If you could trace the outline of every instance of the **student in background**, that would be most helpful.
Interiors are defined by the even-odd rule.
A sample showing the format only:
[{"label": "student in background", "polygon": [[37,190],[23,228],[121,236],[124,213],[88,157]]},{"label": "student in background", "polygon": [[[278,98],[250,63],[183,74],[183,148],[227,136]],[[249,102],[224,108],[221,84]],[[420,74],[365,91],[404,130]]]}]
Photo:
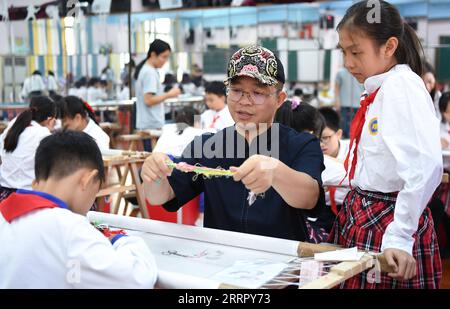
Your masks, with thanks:
[{"label": "student in background", "polygon": [[442,272],[439,249],[430,210],[427,205],[442,178],[442,159],[439,126],[432,100],[421,78],[423,74],[423,50],[415,31],[404,21],[395,7],[385,1],[379,1],[379,22],[372,22],[366,17],[372,14],[370,1],[366,0],[355,3],[350,7],[337,27],[339,38],[339,46],[343,53],[345,66],[365,88],[366,93],[352,122],[350,144],[345,166],[348,173],[348,181],[353,188],[346,197],[330,235],[330,241],[344,247],[356,247],[364,251],[382,252],[394,272],[388,274],[380,273],[377,280],[368,280],[366,271],[343,282],[343,287],[352,288],[439,288]]},{"label": "student in background", "polygon": [[208,109],[201,114],[201,127],[204,129],[211,129],[219,131],[229,126],[234,125],[234,121],[229,111],[228,107],[226,103],[226,92],[224,82],[214,81],[207,84],[205,90],[205,102],[208,108]]},{"label": "student in background", "polygon": [[183,73],[180,88],[182,88],[184,94],[193,95],[196,93],[197,89],[196,85],[192,82],[189,74],[187,73]]},{"label": "student in background", "polygon": [[164,92],[167,92],[171,90],[178,83],[177,79],[175,75],[171,73],[166,73],[164,79],[163,83],[162,84],[164,87]]},{"label": "student in background", "polygon": [[84,101],[88,100],[87,99],[87,81],[86,77],[82,77],[77,81],[75,82],[74,87],[69,89],[68,94],[70,96],[76,96],[80,98]]},{"label": "student in background", "polygon": [[45,85],[42,77],[42,73],[37,70],[33,72],[31,76],[26,78],[23,85],[22,89],[21,94],[23,100],[27,100],[31,98],[32,96],[36,96],[43,95],[45,91]]},{"label": "student in background", "polygon": [[325,169],[322,173],[323,182],[325,187],[327,208],[318,220],[324,226],[325,230],[329,233],[333,224],[337,214],[341,207],[345,197],[350,189],[339,185],[346,174],[344,166],[345,159],[348,152],[349,140],[342,140],[342,130],[340,127],[340,118],[338,113],[333,109],[329,107],[322,107],[319,110],[325,121],[325,127],[320,138],[321,146],[324,156]]},{"label": "student in background", "polygon": [[[187,146],[193,141],[196,136],[199,136],[205,133],[215,133],[215,129],[201,129],[198,120],[198,112],[196,109],[187,106],[178,111],[177,111],[174,124],[168,124],[164,125],[161,136],[158,140],[156,145],[153,151],[163,153],[173,157],[180,157]],[[196,223],[196,225],[203,226],[204,199],[203,192],[200,199],[200,213]]]},{"label": "student in background", "polygon": [[51,133],[55,124],[56,108],[54,101],[45,96],[33,96],[29,108],[12,120],[0,137],[0,154],[1,158],[0,173],[0,200],[2,200],[18,189],[31,189],[32,182],[34,178],[35,153],[40,141]]},{"label": "student in background", "polygon": [[83,132],[63,131],[47,137],[42,140],[36,152],[35,179],[32,186],[33,190],[19,190],[0,203],[0,241],[2,245],[0,252],[0,288],[120,288],[152,288],[157,278],[156,261],[147,246],[141,238],[119,233],[106,237],[92,226],[85,216],[93,202],[105,177],[102,158],[98,147],[92,138]]},{"label": "student in background", "polygon": [[439,113],[439,101],[441,94],[441,93],[437,87],[437,84],[435,76],[435,72],[433,67],[430,63],[426,62],[425,61],[424,68],[424,72],[422,76],[422,78],[429,93],[433,101],[438,116],[440,119],[441,115]]},{"label": "student in background", "polygon": [[275,115],[274,121],[281,124],[288,126],[294,129],[298,132],[305,132],[314,135],[318,139],[320,138],[323,130],[325,126],[325,122],[322,116],[316,108],[307,103],[301,102],[303,103],[293,100],[286,100],[278,109]]},{"label": "student in background", "polygon": [[87,92],[87,102],[94,102],[103,100],[107,99],[107,95],[104,86],[102,86],[102,82],[99,78],[95,77],[94,77],[89,80]]},{"label": "student in background", "polygon": [[[288,126],[294,129],[298,132],[311,134],[312,135],[319,139],[325,127],[325,120],[316,108],[306,103],[293,100],[287,100],[279,108],[275,116],[275,122]],[[305,216],[305,223],[308,233],[308,242],[318,243],[325,242],[327,239],[331,228],[328,224],[328,216],[323,217],[324,213],[328,214],[328,211],[325,209],[316,215]]]},{"label": "student in background", "polygon": [[[447,240],[447,247],[443,239],[450,239],[450,213],[449,200],[450,188],[450,184],[442,182],[436,190],[428,206],[431,210],[436,229],[438,233],[441,255],[446,255],[449,248]],[[441,116],[440,130],[441,136],[441,144],[443,152],[443,165],[445,173],[450,173],[450,158],[449,154],[450,146],[450,92],[444,92],[440,97],[438,104],[439,109],[439,113]],[[443,229],[439,228],[440,223],[442,223]],[[446,235],[448,237],[443,237],[443,231]]]},{"label": "student in background", "polygon": [[[444,92],[440,97],[438,106],[441,117],[440,131],[441,133],[441,141],[442,149],[446,150],[450,150],[450,92]],[[449,166],[448,166],[444,168],[449,168]]]},{"label": "student in background", "polygon": [[[161,129],[165,122],[165,112],[163,103],[166,99],[176,97],[181,93],[180,89],[176,87],[172,88],[165,93],[160,80],[160,76],[158,70],[163,67],[170,57],[171,51],[170,45],[162,40],[157,39],[150,44],[147,56],[136,68],[134,76],[136,80],[136,128],[140,130],[147,129]],[[144,147],[145,151],[151,151],[151,144],[149,140],[145,140]]]},{"label": "student in background", "polygon": [[302,102],[303,100],[303,90],[300,88],[295,88],[293,94],[292,100],[295,101]]},{"label": "student in background", "polygon": [[82,131],[93,137],[101,150],[109,149],[110,141],[109,137],[101,128],[96,121],[94,112],[88,103],[75,96],[67,96],[60,102],[62,124],[65,128],[76,131]]},{"label": "student in background", "polygon": [[158,141],[153,152],[159,152],[171,155],[177,157],[181,156],[183,151],[189,143],[191,143],[195,137],[207,132],[216,132],[211,129],[201,129],[199,123],[195,121],[198,116],[198,111],[191,107],[185,107],[178,111],[177,111],[175,119],[176,123],[164,125],[161,136]]},{"label": "student in background", "polygon": [[58,84],[55,76],[53,71],[48,71],[47,82],[47,89],[50,97],[52,97],[58,93]]},{"label": "student in background", "polygon": [[291,127],[299,132],[307,132],[313,135],[319,139],[322,135],[322,133],[325,127],[325,122],[322,116],[315,107],[307,103],[296,103],[295,101],[291,101],[292,114],[293,112]]},{"label": "student in background", "polygon": [[120,90],[117,95],[117,99],[120,100],[128,100],[130,99],[130,95],[129,80],[124,80]]},{"label": "student in background", "polygon": [[293,114],[292,109],[297,107],[300,103],[299,101],[293,100],[286,100],[277,110],[274,119],[274,123],[278,123],[286,126],[291,127],[292,123]]},{"label": "student in background", "polygon": [[[450,183],[441,183],[435,192],[432,201],[430,205],[438,234],[441,253],[441,256],[448,256],[448,251],[450,248],[450,207],[449,203],[450,197]],[[450,92],[445,92],[440,96],[439,103],[439,109],[441,117],[441,142],[442,148],[445,152],[443,155],[443,164],[445,173],[450,173],[450,96]],[[439,222],[442,222],[443,229],[439,229]],[[447,237],[443,237],[444,234]],[[446,239],[446,242],[442,241]]]}]

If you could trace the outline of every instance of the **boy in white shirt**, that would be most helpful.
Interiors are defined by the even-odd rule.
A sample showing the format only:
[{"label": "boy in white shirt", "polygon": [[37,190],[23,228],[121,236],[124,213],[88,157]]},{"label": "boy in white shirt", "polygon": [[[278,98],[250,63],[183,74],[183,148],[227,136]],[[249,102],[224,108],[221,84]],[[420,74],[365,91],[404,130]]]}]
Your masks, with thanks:
[{"label": "boy in white shirt", "polygon": [[202,113],[201,118],[201,125],[203,129],[213,129],[219,131],[227,127],[234,125],[234,121],[232,118],[225,100],[226,95],[225,91],[225,87],[224,82],[214,81],[206,85],[205,91],[205,102],[209,109]]},{"label": "boy in white shirt", "polygon": [[338,187],[340,183],[345,177],[346,172],[344,166],[344,161],[348,151],[349,144],[348,140],[341,140],[343,132],[339,125],[340,123],[340,118],[338,113],[333,109],[329,107],[325,107],[318,109],[325,121],[325,126],[320,139],[321,148],[324,154],[324,159],[325,169],[322,173],[323,182],[327,189],[325,194],[327,207],[321,218],[326,222],[326,231],[330,231],[335,218],[349,189],[344,187]]},{"label": "boy in white shirt", "polygon": [[64,131],[47,137],[40,143],[36,153],[36,179],[33,183],[33,191],[19,190],[0,203],[0,241],[2,245],[0,251],[0,288],[152,288],[156,280],[156,266],[153,256],[142,239],[118,233],[108,239],[92,226],[85,216],[92,204],[105,176],[102,158],[98,147],[91,137],[82,132]]}]

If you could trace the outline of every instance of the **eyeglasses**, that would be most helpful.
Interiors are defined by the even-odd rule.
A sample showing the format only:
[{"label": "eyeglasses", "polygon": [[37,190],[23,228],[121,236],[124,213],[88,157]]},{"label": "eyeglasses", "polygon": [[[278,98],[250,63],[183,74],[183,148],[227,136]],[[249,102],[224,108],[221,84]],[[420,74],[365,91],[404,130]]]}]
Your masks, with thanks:
[{"label": "eyeglasses", "polygon": [[322,136],[320,139],[320,143],[325,144],[329,143],[331,139],[331,137],[335,135],[336,133],[336,132],[332,134],[327,136]]},{"label": "eyeglasses", "polygon": [[228,88],[227,87],[226,92],[228,99],[234,102],[237,102],[243,98],[244,92],[247,96],[247,97],[253,104],[260,105],[264,104],[267,98],[271,96],[273,96],[277,94],[277,92],[266,94],[261,92],[255,91],[248,92],[237,89],[232,88]]}]

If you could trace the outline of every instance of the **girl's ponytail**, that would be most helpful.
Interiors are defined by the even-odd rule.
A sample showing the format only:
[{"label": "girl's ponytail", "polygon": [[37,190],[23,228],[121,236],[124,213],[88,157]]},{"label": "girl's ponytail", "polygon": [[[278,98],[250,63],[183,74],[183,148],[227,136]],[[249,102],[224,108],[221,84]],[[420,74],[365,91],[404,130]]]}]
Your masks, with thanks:
[{"label": "girl's ponytail", "polygon": [[29,109],[19,114],[14,123],[6,135],[4,142],[4,148],[6,152],[13,152],[17,147],[19,140],[19,138],[23,131],[30,125],[33,120],[39,123],[48,119],[56,116],[56,105],[53,100],[46,96],[33,96],[30,103]]},{"label": "girl's ponytail", "polygon": [[15,122],[9,130],[5,138],[4,143],[4,148],[6,152],[12,152],[16,149],[20,135],[25,129],[25,128],[29,126],[32,120],[32,115],[33,111],[30,109],[24,111],[17,117]]},{"label": "girl's ponytail", "polygon": [[411,68],[417,75],[422,76],[424,71],[424,62],[423,64],[424,54],[422,45],[416,33],[412,27],[407,23],[403,21],[403,29],[401,37],[399,39],[399,45],[396,52],[396,58],[399,63],[404,63],[408,64]]}]

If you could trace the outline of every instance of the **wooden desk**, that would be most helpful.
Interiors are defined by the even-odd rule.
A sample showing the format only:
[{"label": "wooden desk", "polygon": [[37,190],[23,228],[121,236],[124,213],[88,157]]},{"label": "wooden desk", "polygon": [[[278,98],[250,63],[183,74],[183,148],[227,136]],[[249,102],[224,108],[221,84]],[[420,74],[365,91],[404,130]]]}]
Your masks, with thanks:
[{"label": "wooden desk", "polygon": [[[97,197],[102,197],[114,194],[119,194],[112,207],[112,213],[117,214],[118,212],[121,200],[124,198],[126,193],[133,193],[136,197],[140,212],[143,218],[149,218],[149,216],[146,205],[145,196],[139,173],[139,169],[143,162],[145,161],[146,155],[142,156],[118,156],[104,157],[103,160],[107,176],[106,181],[102,189],[98,192]],[[114,168],[117,172],[120,183],[112,184],[109,183],[109,176]],[[127,184],[127,179],[129,171],[131,174],[131,184]]]}]

